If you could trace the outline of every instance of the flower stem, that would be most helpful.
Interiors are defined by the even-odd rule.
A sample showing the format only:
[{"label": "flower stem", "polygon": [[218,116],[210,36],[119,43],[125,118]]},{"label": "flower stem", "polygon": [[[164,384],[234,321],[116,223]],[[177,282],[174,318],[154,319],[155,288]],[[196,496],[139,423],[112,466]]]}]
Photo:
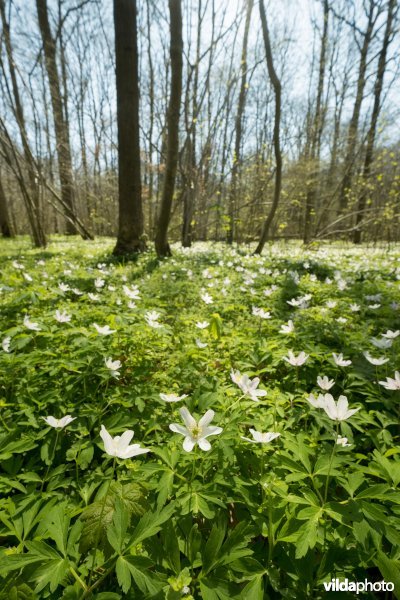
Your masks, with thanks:
[{"label": "flower stem", "polygon": [[55,442],[53,447],[49,465],[48,465],[44,478],[43,478],[41,487],[40,491],[42,492],[49,473],[50,467],[51,467],[53,463],[59,435],[59,429],[56,429],[56,435]]},{"label": "flower stem", "polygon": [[334,457],[336,450],[338,436],[339,422],[338,420],[336,423],[336,437],[334,443],[333,449],[331,453],[328,469],[327,477],[326,480],[324,498],[324,504],[327,502],[328,488],[331,470]]}]

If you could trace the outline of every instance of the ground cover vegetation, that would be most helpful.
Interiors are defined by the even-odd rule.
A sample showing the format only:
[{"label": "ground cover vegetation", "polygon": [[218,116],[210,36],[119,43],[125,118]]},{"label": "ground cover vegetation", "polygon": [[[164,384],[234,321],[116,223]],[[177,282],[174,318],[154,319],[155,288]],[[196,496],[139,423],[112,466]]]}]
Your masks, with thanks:
[{"label": "ground cover vegetation", "polygon": [[0,455],[0,599],[153,599],[258,600],[265,598],[324,598],[324,583],[334,578],[391,582],[400,591],[400,483],[399,436],[400,251],[327,246],[306,250],[295,244],[269,246],[262,257],[251,255],[246,248],[204,244],[174,249],[173,258],[158,261],[152,251],[138,255],[136,261],[123,263],[110,258],[113,240],[75,243],[57,237],[46,250],[32,249],[27,241],[4,241],[1,246]]}]

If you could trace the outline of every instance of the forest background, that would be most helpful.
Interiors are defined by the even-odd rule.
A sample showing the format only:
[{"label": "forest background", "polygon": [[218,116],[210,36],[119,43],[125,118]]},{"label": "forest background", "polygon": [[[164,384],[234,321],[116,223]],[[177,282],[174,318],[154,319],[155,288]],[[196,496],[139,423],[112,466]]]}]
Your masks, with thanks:
[{"label": "forest background", "polygon": [[[159,245],[159,254],[167,254],[167,237],[189,247],[194,240],[224,240],[237,243],[282,238],[301,238],[307,244],[314,240],[395,241],[399,236],[399,143],[397,122],[399,115],[399,13],[397,0],[289,0],[273,2],[206,0],[115,2],[114,13],[112,3],[100,0],[0,0],[0,222],[3,236],[30,233],[36,246],[44,246],[49,233],[79,233],[84,237],[120,234],[125,214],[133,214],[129,206],[121,210],[121,167],[118,183],[118,145],[125,158],[130,152],[118,142],[118,125],[130,135],[135,125],[138,131],[139,183],[128,192],[136,206],[139,197],[139,236],[141,249],[157,236],[160,221],[164,219],[164,249]],[[116,38],[122,43],[131,36],[137,64],[136,80],[137,106],[128,103],[126,128],[117,95],[118,63],[115,33],[119,20],[126,25]],[[174,90],[178,114],[177,134],[172,136],[169,121]],[[124,55],[119,68],[132,74],[136,68]],[[128,164],[126,180],[130,186],[135,178]],[[176,161],[172,180],[168,156]],[[170,205],[162,196],[169,185]],[[128,15],[130,4],[138,13]],[[129,122],[129,111],[136,122]]]}]

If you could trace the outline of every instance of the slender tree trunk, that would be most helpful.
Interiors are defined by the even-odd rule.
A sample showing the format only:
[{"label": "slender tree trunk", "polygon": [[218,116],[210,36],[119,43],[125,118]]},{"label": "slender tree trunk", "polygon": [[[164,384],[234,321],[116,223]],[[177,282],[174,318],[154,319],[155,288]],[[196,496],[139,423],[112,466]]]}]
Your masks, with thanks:
[{"label": "slender tree trunk", "polygon": [[353,111],[348,130],[346,151],[344,165],[345,170],[340,189],[339,198],[339,213],[343,212],[346,208],[348,203],[348,194],[351,187],[353,175],[358,133],[359,122],[366,81],[366,75],[368,63],[367,59],[376,19],[375,14],[375,0],[369,0],[369,4],[368,21],[361,49],[355,103],[354,101]]},{"label": "slender tree trunk", "polygon": [[[60,80],[57,67],[56,50],[56,44],[52,34],[49,22],[47,0],[36,0],[38,19],[43,46],[46,68],[49,84],[57,149],[58,164],[61,190],[61,197],[66,208],[68,217],[66,225],[68,234],[76,234],[77,230],[73,222],[75,213],[74,200],[74,187],[73,180],[71,150],[68,126],[66,118],[66,112],[63,103]],[[67,103],[67,97],[63,100]]]},{"label": "slender tree trunk", "polygon": [[367,186],[370,175],[373,159],[377,125],[381,107],[381,98],[383,86],[383,82],[387,63],[387,53],[393,32],[393,23],[397,4],[397,0],[389,0],[388,8],[388,12],[385,30],[381,51],[379,56],[377,74],[374,89],[374,101],[370,125],[367,136],[367,143],[362,176],[363,185],[358,202],[356,221],[356,228],[354,232],[353,238],[354,244],[360,244],[362,240],[362,230],[361,226],[367,201]]},{"label": "slender tree trunk", "polygon": [[149,123],[148,142],[149,146],[148,157],[149,166],[148,181],[148,193],[149,229],[149,235],[153,237],[155,228],[156,214],[154,197],[154,178],[153,155],[153,140],[155,113],[154,98],[154,88],[155,84],[154,77],[154,70],[151,46],[151,31],[150,8],[150,0],[146,0],[147,34],[147,52],[149,75]]},{"label": "slender tree trunk", "polygon": [[114,251],[114,255],[122,255],[144,251],[146,247],[143,237],[144,227],[141,187],[141,175],[139,133],[139,94],[138,71],[137,26],[137,9],[136,0],[114,0],[114,17],[116,61],[117,111],[118,133],[118,153],[119,171],[118,175],[119,197],[119,225],[117,242]]},{"label": "slender tree trunk", "polygon": [[260,0],[259,6],[266,57],[268,71],[275,94],[275,111],[273,137],[273,142],[276,166],[275,175],[273,202],[263,227],[260,240],[254,254],[261,254],[268,237],[270,227],[272,223],[280,199],[282,180],[282,158],[280,146],[280,130],[281,108],[281,84],[274,67],[269,34],[267,20],[264,3],[264,0]]},{"label": "slender tree trunk", "polygon": [[[5,6],[4,0],[0,0],[0,12],[3,29],[4,40],[6,51],[12,87],[13,103],[13,111],[18,125],[24,157],[27,166],[29,182],[29,190],[26,186],[21,178],[18,179],[23,197],[32,234],[33,242],[36,247],[46,247],[46,237],[43,228],[39,197],[38,179],[32,154],[28,141],[25,120],[17,80],[9,27],[6,17]],[[4,69],[2,64],[2,69],[4,74]]]},{"label": "slender tree trunk", "polygon": [[231,181],[230,192],[228,201],[229,221],[229,227],[227,233],[227,240],[228,244],[232,244],[235,236],[235,223],[237,216],[236,212],[237,188],[239,173],[241,162],[241,154],[243,119],[245,107],[247,87],[247,52],[249,32],[252,11],[255,0],[246,0],[247,4],[246,16],[241,58],[241,82],[235,124],[235,141],[234,154],[231,175]]},{"label": "slender tree trunk", "polygon": [[0,230],[3,237],[8,238],[14,237],[11,225],[6,197],[3,186],[1,176],[0,179]]},{"label": "slender tree trunk", "polygon": [[166,166],[160,213],[157,226],[155,245],[158,257],[170,256],[171,252],[168,240],[168,229],[174,192],[179,150],[179,130],[180,108],[182,89],[183,46],[181,0],[169,0],[170,26],[171,83],[171,89],[168,109],[167,124],[168,133]]},{"label": "slender tree trunk", "polygon": [[320,149],[323,124],[323,108],[322,106],[324,87],[326,56],[328,34],[329,0],[324,0],[323,9],[323,30],[321,40],[317,93],[314,122],[311,127],[311,138],[309,158],[312,170],[311,177],[311,182],[308,187],[306,198],[304,231],[303,238],[304,244],[309,244],[312,233],[312,228],[315,212],[315,203],[317,192],[320,162]]}]

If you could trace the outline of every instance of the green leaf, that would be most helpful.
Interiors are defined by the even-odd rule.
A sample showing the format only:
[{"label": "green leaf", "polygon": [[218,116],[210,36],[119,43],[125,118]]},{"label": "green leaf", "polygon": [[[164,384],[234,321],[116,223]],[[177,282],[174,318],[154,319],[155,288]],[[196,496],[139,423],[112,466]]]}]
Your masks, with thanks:
[{"label": "green leaf", "polygon": [[246,600],[263,600],[264,596],[263,575],[257,575],[254,579],[247,584],[242,591],[243,598],[246,598]]},{"label": "green leaf", "polygon": [[149,511],[141,518],[134,531],[128,545],[131,546],[139,544],[142,541],[157,534],[160,530],[163,523],[170,519],[174,511],[175,507],[175,503],[171,503],[159,511],[154,511],[156,512]]},{"label": "green leaf", "polygon": [[173,521],[169,519],[163,528],[163,545],[165,553],[165,557],[174,573],[177,575],[181,572],[180,553],[179,544]]},{"label": "green leaf", "polygon": [[378,550],[375,562],[379,569],[383,577],[386,582],[392,582],[394,585],[394,592],[396,597],[399,598],[400,596],[400,570],[399,561],[396,561],[388,557],[382,552]]},{"label": "green leaf", "polygon": [[33,577],[37,584],[34,592],[39,592],[45,588],[50,583],[50,591],[54,592],[64,579],[69,572],[69,560],[60,557],[59,559],[51,559],[34,571]]},{"label": "green leaf", "polygon": [[125,594],[128,592],[131,586],[131,574],[128,563],[123,556],[119,556],[116,563],[116,573],[119,586],[120,586]]},{"label": "green leaf", "polygon": [[116,552],[120,554],[122,553],[127,530],[129,523],[129,514],[120,498],[116,498],[114,508],[113,520],[111,525],[107,529],[107,534],[108,540]]},{"label": "green leaf", "polygon": [[216,522],[214,523],[202,554],[203,570],[205,575],[209,572],[215,562],[225,537],[226,529],[226,519],[223,514],[220,514]]},{"label": "green leaf", "polygon": [[116,569],[118,581],[125,594],[130,589],[132,582],[132,578],[143,594],[154,594],[158,593],[164,584],[156,575],[147,570],[154,564],[147,558],[142,556],[120,556],[117,561],[116,565]]}]

